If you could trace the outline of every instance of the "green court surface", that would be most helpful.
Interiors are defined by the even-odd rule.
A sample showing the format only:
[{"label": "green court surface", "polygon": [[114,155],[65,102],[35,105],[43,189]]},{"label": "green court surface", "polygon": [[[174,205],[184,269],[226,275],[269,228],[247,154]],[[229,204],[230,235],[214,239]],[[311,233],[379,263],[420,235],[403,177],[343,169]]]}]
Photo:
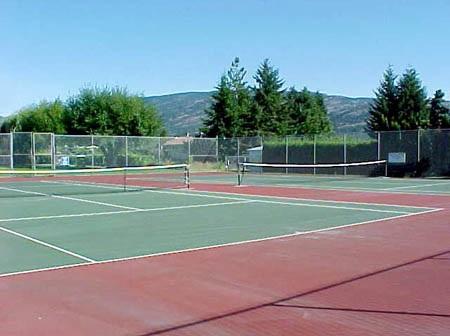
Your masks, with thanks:
[{"label": "green court surface", "polygon": [[[260,174],[254,173],[244,174],[242,185],[257,185],[291,187],[319,188],[320,189],[336,189],[364,191],[383,191],[399,193],[418,193],[441,194],[450,194],[450,179],[422,178],[398,178],[376,177],[371,178],[367,177],[332,175],[321,175],[315,176],[311,175],[289,174],[267,174],[269,173]],[[237,175],[232,173],[203,174],[193,174],[191,178],[192,182],[237,184]]]},{"label": "green court surface", "polygon": [[[93,263],[117,259],[243,242],[301,233],[375,221],[390,218],[410,216],[432,210],[427,208],[322,201],[311,201],[259,196],[248,196],[214,193],[205,193],[183,190],[147,190],[131,192],[109,192],[56,196],[46,196],[21,193],[10,198],[11,191],[0,189],[0,275],[84,263]],[[2,191],[8,194],[2,197]],[[26,184],[21,187],[26,191]],[[37,189],[35,182],[32,188]]]}]

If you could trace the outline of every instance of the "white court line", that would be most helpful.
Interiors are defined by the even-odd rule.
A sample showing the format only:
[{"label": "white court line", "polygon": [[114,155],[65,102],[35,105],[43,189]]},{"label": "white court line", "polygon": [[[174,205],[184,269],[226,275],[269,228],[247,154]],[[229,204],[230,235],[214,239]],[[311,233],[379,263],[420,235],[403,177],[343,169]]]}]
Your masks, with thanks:
[{"label": "white court line", "polygon": [[[219,192],[199,191],[192,187],[191,187],[188,192],[179,192],[175,191],[151,189],[152,190],[145,189],[141,190],[144,192],[161,193],[194,196],[201,196],[197,194],[201,192],[206,193],[217,193],[250,197],[252,196],[262,198],[268,198],[285,199],[323,202],[325,203],[360,204],[380,206],[409,208],[426,209],[434,209],[430,207],[410,206],[390,204],[347,201],[319,200],[299,198],[264,195],[252,195],[227,192]],[[322,187],[318,187],[314,185],[306,185],[304,184],[300,186],[292,184],[292,188],[296,188],[305,186],[311,188],[321,190],[331,190],[340,191],[345,190],[358,192],[359,191],[366,190],[370,192],[386,192],[381,189],[376,190],[368,188],[358,188],[338,187],[332,188]],[[81,184],[67,182],[63,182],[63,184],[70,184],[84,186],[88,185],[94,187],[110,189],[123,189],[123,187],[110,184],[98,184],[94,182],[89,182]],[[232,198],[221,196],[201,195],[204,197],[210,197],[228,199],[242,200],[242,198]],[[48,183],[61,183],[61,181],[44,181]],[[417,195],[417,193],[409,193],[401,192],[401,194],[408,194]],[[280,184],[279,186],[290,188],[291,186]],[[266,185],[259,185],[262,186],[274,186],[274,184],[268,184]],[[198,195],[194,195],[190,192],[194,192]],[[442,194],[443,196],[447,196],[447,194]],[[429,194],[432,195],[440,195],[438,194]],[[238,187],[246,187],[242,185]]]},{"label": "white court line", "polygon": [[378,212],[385,213],[409,214],[412,212],[408,211],[405,211],[387,210],[380,209],[366,208],[348,207],[342,206],[333,206],[329,205],[313,204],[303,203],[297,202],[299,203],[289,202],[272,201],[264,200],[255,200],[256,202],[261,203],[276,204],[283,205],[313,207],[320,207],[325,208],[340,209],[356,211]]},{"label": "white court line", "polygon": [[[191,188],[188,192],[175,192],[158,190],[150,191],[149,192],[176,194],[198,197],[202,197],[223,198],[228,199],[227,196],[214,195],[217,194],[234,195],[238,196],[251,197],[255,197],[264,199],[267,198],[289,200],[301,201],[318,202],[325,203],[346,204],[367,205],[389,207],[420,209],[431,210],[436,208],[429,207],[390,204],[376,203],[345,201],[327,200],[317,199],[297,198],[293,197],[281,196],[259,195],[239,193],[216,191],[218,192],[212,191],[195,190],[195,188]],[[298,204],[302,204],[297,202],[293,202],[292,205]],[[235,198],[233,197],[229,199],[244,199],[242,198]],[[268,203],[273,201],[267,200]],[[255,200],[260,201],[259,198]],[[338,208],[344,208],[343,206]]]},{"label": "white court line", "polygon": [[[242,185],[239,187],[246,187],[244,186],[253,187],[280,187],[293,189],[304,188],[320,190],[345,191],[359,192],[378,193],[383,193],[387,194],[388,190],[371,188],[355,187],[339,187],[335,186],[331,187],[327,186],[322,186],[303,184],[294,185],[290,184],[258,184],[252,185]],[[428,191],[406,192],[396,192],[393,189],[393,195],[397,194],[414,195],[444,196],[449,196],[450,192],[441,191],[437,192]]]},{"label": "white court line", "polygon": [[0,189],[17,192],[19,193],[32,194],[40,196],[52,197],[53,198],[69,200],[88,203],[99,205],[112,207],[125,209],[130,210],[142,210],[138,208],[137,208],[119,205],[108,203],[90,200],[83,199],[79,198],[64,196],[48,194],[38,192],[30,191],[19,189],[14,188],[0,187]]},{"label": "white court line", "polygon": [[73,252],[62,248],[57,246],[37,239],[6,228],[0,226],[0,230],[13,235],[32,242],[46,247],[63,253],[91,263],[93,263],[98,262],[95,260],[87,257]]},{"label": "white court line", "polygon": [[[324,202],[342,204],[348,203],[349,204],[363,204],[375,206],[386,206],[404,208],[433,209],[429,207],[422,207],[399,205],[372,203],[338,201],[318,200],[272,196],[250,195],[235,193],[219,192],[223,194],[229,194],[249,197],[274,198],[309,201],[314,202]],[[362,208],[346,207],[316,204],[300,203],[296,202],[291,205],[299,205],[313,207],[318,207],[339,209],[360,211],[362,210],[375,212],[398,213],[408,213],[410,212],[395,211],[367,208]],[[143,190],[144,192],[173,194],[182,195],[206,197],[239,200],[246,200],[244,199],[225,196],[211,195],[203,195],[197,194],[203,191],[196,191],[192,188],[190,192],[179,192],[163,190]],[[93,183],[88,183],[86,184],[72,184],[74,185],[86,185],[94,187],[112,189],[122,189],[122,187],[111,185],[106,185],[102,184],[100,185]],[[262,200],[258,199],[257,201],[263,203],[273,203],[276,201]],[[142,209],[120,206],[116,206],[132,210],[144,210]],[[77,200],[96,203],[98,201],[92,201],[76,198],[72,200]],[[62,183],[55,181],[44,181],[48,183]],[[193,190],[196,194],[195,195],[191,194]],[[57,197],[64,198],[64,196],[55,196]],[[110,203],[103,203],[104,206]],[[345,187],[341,189],[347,190]],[[98,204],[102,204],[102,202],[98,202]],[[69,196],[67,199],[71,199]],[[205,193],[210,193],[206,191]],[[283,205],[288,205],[287,203]],[[71,184],[73,183],[66,183]]]},{"label": "white court line", "polygon": [[450,180],[449,182],[444,182],[429,184],[422,184],[406,186],[393,187],[382,189],[383,190],[395,190],[400,189],[417,188],[428,187],[433,186],[437,186],[450,184]]},{"label": "white court line", "polygon": [[53,195],[51,196],[56,198],[70,200],[81,202],[89,203],[99,205],[112,207],[124,209],[140,211],[144,209],[139,208],[131,207],[120,205],[109,203],[102,202],[84,199],[65,196],[55,195]]},{"label": "white court line", "polygon": [[403,218],[430,213],[443,210],[441,209],[433,209],[422,212],[406,214],[385,218],[371,220],[339,226],[307,231],[296,232],[289,234],[268,237],[242,241],[221,244],[185,249],[142,255],[129,257],[110,259],[101,261],[97,261],[89,264],[85,263],[58,266],[32,270],[22,271],[0,274],[0,278],[48,271],[74,268],[83,266],[87,266],[120,262],[141,259],[167,255],[169,255],[199,251],[241,245],[273,240],[305,235],[306,235],[335,230],[344,229],[356,226],[360,226],[384,221],[388,221]]},{"label": "white court line", "polygon": [[62,215],[56,215],[40,216],[32,217],[12,218],[0,219],[0,223],[1,222],[28,221],[29,220],[53,219],[58,218],[66,218],[83,217],[96,216],[111,215],[120,214],[137,213],[159,211],[165,211],[183,209],[210,207],[230,205],[242,204],[258,202],[257,200],[242,199],[239,201],[232,202],[210,203],[205,204],[185,205],[181,206],[165,207],[145,209],[128,210],[120,211],[103,212],[93,213],[74,214]]},{"label": "white court line", "polygon": [[38,220],[49,219],[68,218],[85,217],[96,216],[111,215],[125,213],[133,213],[141,211],[142,210],[125,210],[121,211],[100,212],[88,213],[75,214],[53,215],[44,216],[24,217],[20,217],[0,219],[0,222],[10,222],[21,221]]},{"label": "white court line", "polygon": [[[235,193],[219,192],[217,193],[236,195],[249,197],[270,198],[310,201],[313,202],[334,203],[341,204],[355,204],[396,207],[403,208],[432,209],[429,207],[421,207],[400,205],[384,204],[374,203],[354,202],[340,201],[318,200],[299,198],[295,198],[261,195],[250,195]],[[142,190],[143,192],[158,193],[182,195],[201,197],[206,197],[222,199],[239,200],[246,200],[241,197],[233,197],[216,195],[198,194],[203,191],[197,191],[191,188],[189,192],[180,192],[164,190]],[[333,206],[317,204],[309,204],[296,202],[291,205],[300,205],[313,207],[336,208],[350,210],[362,210],[378,212],[407,213],[411,213],[409,212],[393,211],[368,208],[360,208]],[[95,187],[111,189],[122,189],[122,187],[111,185],[98,185],[94,183],[89,183],[90,186]],[[257,199],[257,202],[274,203],[274,201]],[[46,181],[49,183],[58,183],[60,182]],[[215,193],[207,191],[203,193]],[[191,193],[195,191],[195,195]]]},{"label": "white court line", "polygon": [[[350,204],[373,205],[388,206],[392,207],[426,209],[433,209],[435,208],[394,205],[389,205],[370,203],[347,202],[343,201],[333,201],[319,200],[295,198],[272,196],[266,196],[221,192],[217,193],[245,196],[250,197],[261,197],[262,199],[249,198],[254,201],[260,203],[288,205],[311,207],[315,207],[350,210],[357,211],[366,211],[377,212],[394,213],[405,214],[412,213],[409,211],[402,211],[390,210],[367,208],[363,208],[342,206],[318,204],[314,204],[313,202],[324,202],[342,204],[348,203]],[[215,193],[211,192],[198,191],[191,189],[190,192],[175,192],[156,190],[148,192],[165,193],[191,196],[198,197],[207,197],[228,199],[245,200],[245,198],[238,198],[225,196],[202,194],[199,193]],[[271,198],[282,199],[297,200],[310,201],[313,203],[289,202],[279,202],[265,199],[263,198]],[[196,194],[192,194],[193,191]]]}]

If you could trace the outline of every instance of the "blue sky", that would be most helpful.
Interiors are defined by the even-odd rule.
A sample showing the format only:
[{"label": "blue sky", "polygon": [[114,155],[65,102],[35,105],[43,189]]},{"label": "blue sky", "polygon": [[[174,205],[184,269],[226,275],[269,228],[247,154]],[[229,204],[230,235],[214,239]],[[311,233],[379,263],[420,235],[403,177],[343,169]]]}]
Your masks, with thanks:
[{"label": "blue sky", "polygon": [[288,86],[306,87],[329,94],[340,94],[350,96],[372,96],[383,72],[390,63],[398,73],[410,65],[417,69],[429,93],[440,88],[450,97],[450,27],[449,23],[450,1],[446,0],[302,0],[226,0],[172,0],[76,0],[0,0],[0,114],[8,114],[24,106],[42,99],[64,98],[86,85],[126,86],[130,91],[150,95],[189,91],[212,90],[221,74],[225,71],[235,56],[239,57],[251,76],[264,58],[269,58],[280,71]]}]

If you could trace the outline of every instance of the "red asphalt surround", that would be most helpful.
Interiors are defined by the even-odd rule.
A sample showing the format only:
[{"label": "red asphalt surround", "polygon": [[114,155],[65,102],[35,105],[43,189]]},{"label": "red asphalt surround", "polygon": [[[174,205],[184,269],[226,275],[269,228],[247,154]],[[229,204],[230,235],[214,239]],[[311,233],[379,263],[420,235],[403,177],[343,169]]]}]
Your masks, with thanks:
[{"label": "red asphalt surround", "polygon": [[197,190],[344,201],[441,207],[445,210],[403,218],[268,241],[111,263],[19,275],[0,278],[0,335],[288,335],[450,335],[450,196],[437,196],[280,188],[194,184]]}]

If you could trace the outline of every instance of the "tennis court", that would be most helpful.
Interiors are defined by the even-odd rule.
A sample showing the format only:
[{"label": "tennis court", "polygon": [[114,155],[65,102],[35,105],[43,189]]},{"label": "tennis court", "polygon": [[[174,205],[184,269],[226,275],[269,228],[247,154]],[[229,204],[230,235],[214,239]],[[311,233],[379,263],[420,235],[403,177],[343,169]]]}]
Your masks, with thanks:
[{"label": "tennis court", "polygon": [[[450,252],[448,225],[450,183],[444,180],[430,180],[296,176],[292,174],[248,174],[241,186],[236,186],[236,173],[186,173],[186,165],[174,165],[165,171],[164,167],[62,172],[5,173],[0,182],[0,293],[4,303],[0,309],[5,319],[4,330],[11,335],[33,333],[37,334],[180,335],[215,333],[254,335],[294,334],[322,331],[326,334],[335,327],[351,336],[355,331],[367,330],[388,334],[382,325],[389,324],[388,330],[411,335],[432,331],[437,335],[444,335],[449,329],[450,306],[440,299],[448,292],[448,256]],[[5,307],[21,318],[14,320]],[[406,282],[397,289],[399,281]]]},{"label": "tennis court", "polygon": [[[386,219],[424,213],[434,209],[418,207],[401,207],[310,201],[284,200],[266,197],[232,196],[181,191],[148,190],[118,193],[115,189],[109,194],[103,185],[98,186],[92,185],[87,188],[102,188],[101,193],[72,196],[59,195],[28,197],[10,197],[2,199],[2,212],[0,216],[3,256],[0,268],[2,274],[89,262],[94,262],[169,252],[262,239]],[[17,188],[17,193],[50,190],[47,182],[41,182],[28,186],[26,182],[3,189],[9,195]],[[50,188],[67,187],[67,183],[53,182]]]},{"label": "tennis court", "polygon": [[[450,179],[425,178],[394,178],[378,177],[344,176],[324,175],[316,176],[312,175],[289,173],[269,174],[247,173],[243,180],[243,186],[276,186],[298,188],[333,189],[344,190],[401,193],[416,193],[439,194],[450,195]],[[237,183],[237,177],[235,173],[218,173],[204,174],[201,173],[193,175],[192,180],[199,183],[219,183],[232,185]]]}]

